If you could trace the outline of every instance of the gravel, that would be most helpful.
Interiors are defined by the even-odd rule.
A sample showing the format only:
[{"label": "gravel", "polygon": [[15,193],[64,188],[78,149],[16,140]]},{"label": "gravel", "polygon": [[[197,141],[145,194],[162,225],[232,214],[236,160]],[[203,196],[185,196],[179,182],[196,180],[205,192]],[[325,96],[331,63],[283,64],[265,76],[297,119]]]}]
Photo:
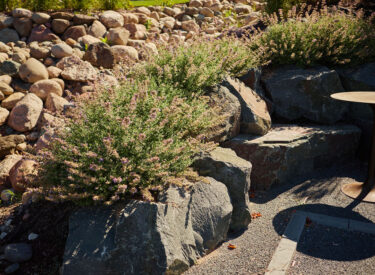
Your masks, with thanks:
[{"label": "gravel", "polygon": [[[246,231],[237,236],[229,235],[228,240],[210,254],[199,260],[196,265],[190,268],[184,275],[215,274],[264,274],[291,216],[297,210],[308,211],[333,216],[350,218],[366,222],[375,222],[375,213],[373,204],[354,201],[341,193],[340,189],[343,184],[354,180],[361,181],[365,179],[366,169],[360,162],[354,162],[349,164],[318,171],[313,175],[303,178],[299,178],[287,185],[280,186],[265,192],[256,192],[254,198],[251,198],[250,208],[252,212],[260,212],[262,216],[252,221]],[[356,261],[355,257],[350,258],[350,250],[347,250],[349,262]],[[375,257],[371,257],[368,261],[373,261],[373,273],[375,273]],[[228,244],[236,245],[236,249],[228,250]]]},{"label": "gravel", "polygon": [[375,235],[358,232],[348,231],[336,228],[329,227],[317,224],[312,224],[312,226],[305,229],[301,236],[300,240],[297,247],[297,250],[287,274],[289,275],[310,274],[318,275],[323,274],[374,274],[375,252]]}]

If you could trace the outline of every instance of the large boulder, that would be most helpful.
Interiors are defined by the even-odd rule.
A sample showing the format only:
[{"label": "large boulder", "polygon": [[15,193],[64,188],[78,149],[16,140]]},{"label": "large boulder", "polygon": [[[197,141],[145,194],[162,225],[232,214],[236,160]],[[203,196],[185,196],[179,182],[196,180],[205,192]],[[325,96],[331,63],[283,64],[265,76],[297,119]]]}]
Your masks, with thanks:
[{"label": "large boulder", "polygon": [[97,43],[90,44],[84,55],[83,59],[89,62],[93,65],[97,67],[101,67],[109,69],[114,67],[115,61],[115,56],[110,46],[105,43],[101,42],[97,42]]},{"label": "large boulder", "polygon": [[66,40],[69,38],[71,38],[77,41],[78,39],[79,38],[87,34],[86,31],[85,27],[83,25],[79,25],[77,26],[72,26],[67,29],[64,33],[62,38],[64,39],[62,40]]},{"label": "large boulder", "polygon": [[19,73],[19,71],[21,64],[17,62],[10,60],[6,60],[0,64],[0,75],[4,75],[15,76]]},{"label": "large boulder", "polygon": [[230,221],[232,209],[225,185],[210,178],[210,183],[201,182],[194,184],[191,191],[187,191],[181,188],[172,187],[162,194],[158,203],[153,203],[138,201],[130,201],[126,206],[118,205],[116,209],[106,208],[96,208],[79,210],[70,217],[69,228],[69,233],[65,249],[62,274],[76,275],[74,274],[181,274],[201,256],[215,248],[221,242],[225,240]]},{"label": "large boulder", "polygon": [[63,79],[68,80],[83,82],[92,81],[96,79],[97,73],[95,69],[89,62],[81,60],[80,58],[74,55],[71,56],[62,58],[56,65],[56,67],[62,70],[61,75]]},{"label": "large boulder", "polygon": [[105,26],[98,20],[95,20],[89,28],[88,33],[90,35],[99,38],[103,37],[106,32],[107,31]]},{"label": "large boulder", "polygon": [[239,101],[226,87],[219,85],[215,86],[209,94],[209,105],[215,112],[218,117],[222,117],[223,119],[220,124],[214,127],[210,132],[209,139],[218,142],[223,142],[232,138],[238,135],[240,131],[240,126],[241,106]]},{"label": "large boulder", "polygon": [[250,175],[252,166],[250,162],[238,157],[234,151],[228,148],[223,148],[219,147],[208,153],[203,153],[194,161],[194,166],[202,176],[207,176],[212,177],[225,184],[228,189],[229,194],[233,207],[230,229],[236,231],[246,229],[251,220],[251,214],[249,208]]},{"label": "large boulder", "polygon": [[276,184],[284,184],[289,183],[294,180],[297,176],[306,176],[313,172],[314,170],[353,158],[358,148],[361,132],[358,127],[351,125],[323,126],[276,125],[264,136],[239,135],[224,145],[234,150],[238,156],[244,158],[252,163],[251,183],[253,188],[259,190],[266,190]]},{"label": "large boulder", "polygon": [[240,80],[227,77],[222,84],[229,89],[229,91],[237,97],[241,105],[241,115],[240,132],[246,134],[262,135],[266,134],[269,130],[271,126],[271,118],[267,106],[266,102],[256,93],[252,89],[248,87],[242,82]]},{"label": "large boulder", "polygon": [[341,78],[342,83],[346,91],[375,91],[375,63],[370,63],[350,68],[340,69],[337,70]]},{"label": "large boulder", "polygon": [[[346,118],[348,122],[356,125],[361,128],[362,132],[361,140],[360,145],[360,157],[366,160],[368,159],[368,153],[371,149],[372,134],[373,122],[373,112],[369,104],[350,103],[349,110]],[[369,63],[350,68],[345,68],[335,70],[339,73],[342,83],[346,91],[374,91],[375,94],[375,63]]]},{"label": "large boulder", "polygon": [[318,67],[303,69],[292,66],[284,66],[270,71],[263,75],[262,80],[268,93],[271,97],[274,104],[275,115],[290,121],[305,119],[318,123],[329,124],[335,123],[343,118],[348,108],[348,104],[343,102],[339,102],[329,97],[331,94],[344,91],[337,72],[324,67]]},{"label": "large boulder", "polygon": [[18,144],[20,144],[24,142],[25,140],[25,136],[23,135],[7,135],[9,136],[4,136],[0,137],[0,158],[1,158],[10,154],[13,153]]},{"label": "large boulder", "polygon": [[29,131],[35,127],[37,123],[43,108],[43,101],[33,93],[29,93],[20,100],[15,106],[12,110],[9,116],[8,121],[8,125],[15,130],[20,132],[24,132]]},{"label": "large boulder", "polygon": [[20,66],[19,73],[20,78],[25,82],[34,83],[40,80],[48,79],[48,72],[45,66],[39,61],[33,58],[29,58],[25,63]]}]

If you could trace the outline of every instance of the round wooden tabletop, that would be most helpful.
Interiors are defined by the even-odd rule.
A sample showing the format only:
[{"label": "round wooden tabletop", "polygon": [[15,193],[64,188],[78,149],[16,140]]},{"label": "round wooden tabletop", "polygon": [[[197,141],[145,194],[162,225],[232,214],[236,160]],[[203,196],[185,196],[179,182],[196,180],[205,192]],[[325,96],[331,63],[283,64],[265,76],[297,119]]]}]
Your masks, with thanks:
[{"label": "round wooden tabletop", "polygon": [[352,92],[344,92],[332,94],[331,97],[335,99],[344,101],[362,103],[375,104],[375,91],[354,91]]}]

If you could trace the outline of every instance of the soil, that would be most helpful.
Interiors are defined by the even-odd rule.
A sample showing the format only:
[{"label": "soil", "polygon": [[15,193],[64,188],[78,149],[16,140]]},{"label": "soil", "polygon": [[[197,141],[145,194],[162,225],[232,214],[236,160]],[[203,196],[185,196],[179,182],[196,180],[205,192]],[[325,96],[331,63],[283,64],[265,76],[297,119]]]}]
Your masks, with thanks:
[{"label": "soil", "polygon": [[[24,275],[29,274],[59,274],[59,270],[62,262],[66,239],[68,234],[68,221],[70,213],[77,207],[70,203],[60,203],[60,204],[44,201],[25,206],[19,203],[0,208],[0,224],[4,224],[7,220],[12,219],[12,229],[4,239],[0,241],[0,252],[2,252],[5,246],[10,243],[25,242],[31,244],[33,252],[32,259],[24,263],[20,263],[20,267],[18,271],[11,274],[20,274]],[[5,274],[4,270],[10,263],[0,259],[0,275]],[[31,233],[35,233],[39,235],[37,239],[29,241],[27,236]]]}]

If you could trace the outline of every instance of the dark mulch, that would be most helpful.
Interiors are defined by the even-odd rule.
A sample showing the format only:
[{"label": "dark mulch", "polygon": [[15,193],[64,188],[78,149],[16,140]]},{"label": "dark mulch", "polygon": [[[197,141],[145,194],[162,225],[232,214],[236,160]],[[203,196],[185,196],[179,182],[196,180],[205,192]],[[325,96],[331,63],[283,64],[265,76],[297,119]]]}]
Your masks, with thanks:
[{"label": "dark mulch", "polygon": [[[70,213],[77,207],[70,203],[62,203],[58,204],[50,202],[44,201],[32,204],[28,206],[23,206],[19,204],[7,207],[0,207],[0,221],[2,225],[7,219],[11,218],[13,227],[11,232],[0,242],[1,251],[5,245],[10,243],[25,242],[32,245],[33,252],[33,256],[30,261],[20,264],[20,269],[15,274],[59,274],[59,270],[63,259],[63,255],[68,231],[68,220]],[[4,269],[10,264],[4,261],[0,261],[0,274],[3,274]],[[35,233],[40,236],[32,241],[27,240],[30,233]]]}]

